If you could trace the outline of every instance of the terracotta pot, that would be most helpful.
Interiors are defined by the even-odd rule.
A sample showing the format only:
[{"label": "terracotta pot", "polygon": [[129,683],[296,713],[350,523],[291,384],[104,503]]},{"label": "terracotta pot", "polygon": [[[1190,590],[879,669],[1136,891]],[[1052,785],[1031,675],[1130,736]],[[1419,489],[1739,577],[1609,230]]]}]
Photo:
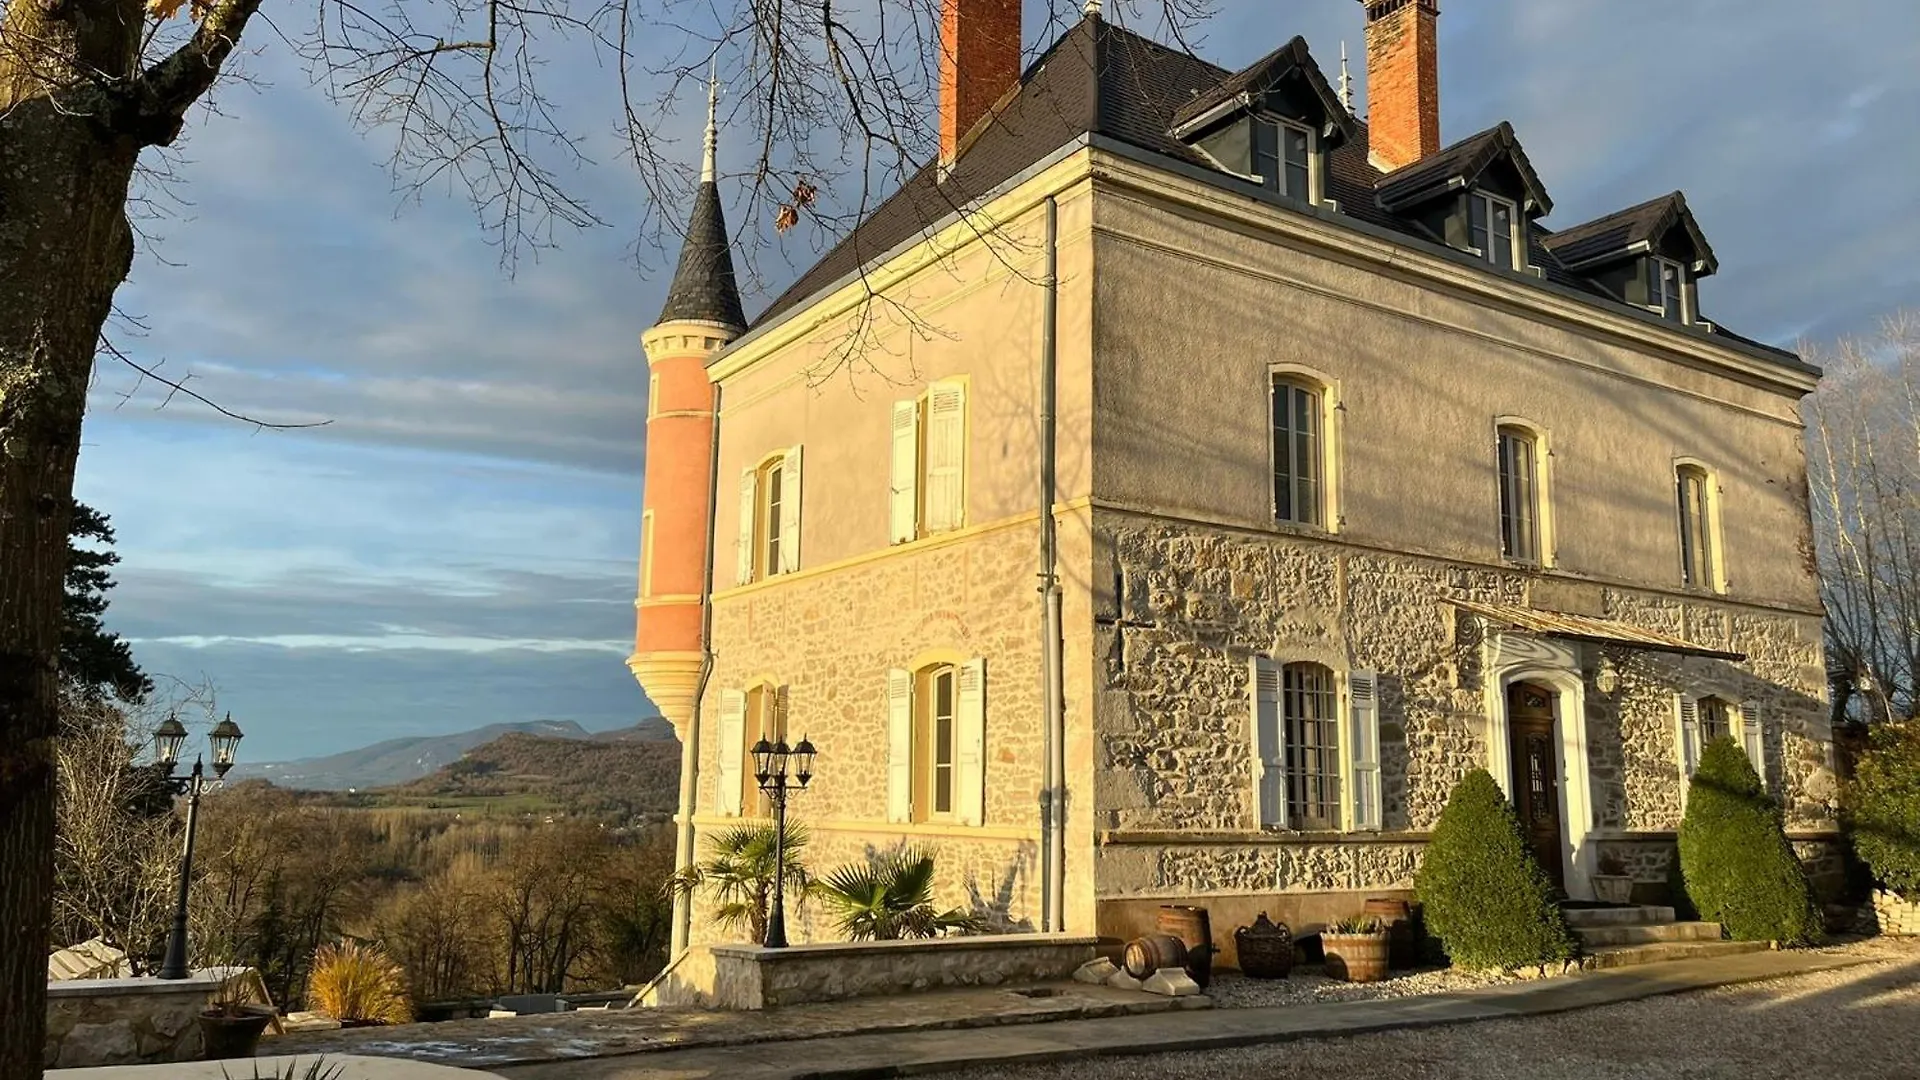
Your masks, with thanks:
[{"label": "terracotta pot", "polygon": [[1390,936],[1384,932],[1365,934],[1345,934],[1327,931],[1320,935],[1328,977],[1356,983],[1382,982],[1389,974]]},{"label": "terracotta pot", "polygon": [[203,1035],[202,1060],[208,1061],[254,1057],[260,1039],[265,1028],[273,1019],[273,1013],[257,1007],[241,1006],[237,1015],[215,1010],[204,1011],[197,1019]]},{"label": "terracotta pot", "polygon": [[1379,920],[1389,937],[1389,960],[1391,968],[1402,969],[1416,967],[1419,959],[1418,943],[1411,905],[1405,899],[1389,898],[1369,898],[1364,904],[1363,913]]}]

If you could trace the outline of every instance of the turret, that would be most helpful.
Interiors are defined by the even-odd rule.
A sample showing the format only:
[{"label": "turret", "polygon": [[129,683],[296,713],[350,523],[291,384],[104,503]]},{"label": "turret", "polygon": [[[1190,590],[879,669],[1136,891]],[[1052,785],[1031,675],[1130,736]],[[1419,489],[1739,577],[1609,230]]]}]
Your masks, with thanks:
[{"label": "turret", "polygon": [[738,291],[715,175],[717,137],[714,89],[710,89],[702,171],[683,248],[660,318],[642,337],[650,371],[636,648],[627,664],[650,699],[684,737],[693,703],[703,652],[701,613],[705,578],[705,550],[711,542],[711,455],[714,441],[713,388],[705,373],[708,360],[745,331],[746,323]]}]

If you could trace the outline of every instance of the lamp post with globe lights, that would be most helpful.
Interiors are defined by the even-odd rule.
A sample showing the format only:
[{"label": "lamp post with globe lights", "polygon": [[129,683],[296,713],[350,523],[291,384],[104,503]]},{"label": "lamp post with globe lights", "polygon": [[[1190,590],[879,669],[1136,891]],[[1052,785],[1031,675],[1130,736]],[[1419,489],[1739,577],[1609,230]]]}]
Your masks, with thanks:
[{"label": "lamp post with globe lights", "polygon": [[768,948],[784,948],[788,946],[784,917],[785,837],[786,808],[789,795],[807,787],[812,777],[816,749],[804,735],[796,746],[789,747],[784,739],[771,743],[763,737],[751,749],[758,786],[769,798],[775,812],[775,871],[769,919],[764,944]]},{"label": "lamp post with globe lights", "polygon": [[209,747],[213,758],[213,778],[205,777],[202,758],[197,757],[189,774],[178,777],[172,775],[188,732],[176,716],[170,716],[154,729],[155,759],[168,770],[167,782],[175,793],[186,795],[188,802],[187,824],[174,919],[163,962],[157,974],[158,979],[175,980],[188,978],[187,939],[188,900],[199,800],[205,791],[222,780],[234,764],[236,750],[244,734],[228,713],[208,734]]}]

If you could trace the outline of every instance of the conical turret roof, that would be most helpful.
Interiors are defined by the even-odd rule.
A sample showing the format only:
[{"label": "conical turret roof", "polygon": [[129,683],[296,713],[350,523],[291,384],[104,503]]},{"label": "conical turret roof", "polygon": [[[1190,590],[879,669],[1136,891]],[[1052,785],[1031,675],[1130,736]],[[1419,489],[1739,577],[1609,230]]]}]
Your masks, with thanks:
[{"label": "conical turret roof", "polygon": [[702,172],[680,258],[659,321],[696,320],[720,324],[742,332],[747,325],[737,285],[723,209],[717,188],[715,162],[717,143],[717,84],[710,84],[708,119],[705,135]]}]

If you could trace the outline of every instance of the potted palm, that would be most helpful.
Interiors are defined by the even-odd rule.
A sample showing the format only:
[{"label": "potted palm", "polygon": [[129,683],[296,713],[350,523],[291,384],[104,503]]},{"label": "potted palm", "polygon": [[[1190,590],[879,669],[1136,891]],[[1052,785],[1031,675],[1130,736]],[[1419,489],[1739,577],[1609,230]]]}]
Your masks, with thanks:
[{"label": "potted palm", "polygon": [[814,893],[833,911],[839,930],[855,941],[930,938],[950,933],[973,933],[983,928],[980,919],[956,907],[941,913],[933,903],[934,857],[920,848],[905,847],[875,856],[867,862],[840,867],[815,884]]},{"label": "potted palm", "polygon": [[[669,890],[682,893],[705,892],[713,902],[711,920],[724,929],[746,927],[753,944],[765,944],[776,868],[775,829],[771,824],[740,824],[706,838],[706,857],[676,874],[669,882]],[[785,891],[803,902],[814,884],[811,876],[799,857],[809,840],[805,827],[789,821],[785,827]]]},{"label": "potted palm", "polygon": [[202,1059],[208,1061],[254,1057],[264,1030],[277,1015],[271,1006],[250,1000],[252,969],[230,969],[207,1008],[196,1018],[202,1034]]},{"label": "potted palm", "polygon": [[1321,932],[1321,940],[1327,974],[1333,978],[1356,983],[1378,982],[1386,979],[1389,967],[1389,930],[1379,918],[1369,915],[1357,915],[1343,919]]}]

